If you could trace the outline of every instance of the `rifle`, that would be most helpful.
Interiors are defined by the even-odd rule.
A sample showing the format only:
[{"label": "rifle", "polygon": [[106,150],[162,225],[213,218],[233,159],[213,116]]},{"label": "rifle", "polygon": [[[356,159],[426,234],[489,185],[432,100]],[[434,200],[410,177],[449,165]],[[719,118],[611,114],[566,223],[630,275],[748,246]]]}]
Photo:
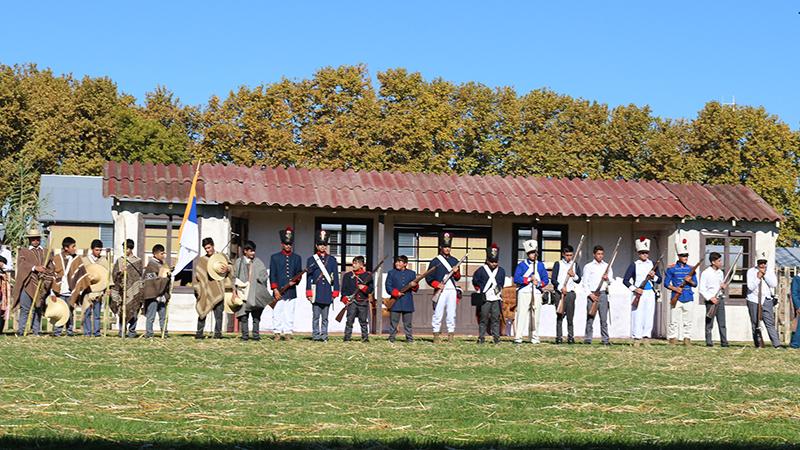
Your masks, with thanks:
[{"label": "rifle", "polygon": [[[287,284],[283,286],[278,289],[278,293],[281,295],[284,293],[294,285],[297,285],[304,274],[309,270],[306,268],[293,277]],[[273,300],[269,304],[270,307],[274,309],[280,299],[273,296]]]},{"label": "rifle", "polygon": [[[723,284],[727,285],[732,277],[733,271],[734,271],[739,258],[742,254],[741,250],[733,262],[723,280]],[[713,318],[716,314],[720,303],[712,303],[706,315],[707,318]],[[721,286],[715,294],[715,297],[719,297],[722,291]]]},{"label": "rifle", "polygon": [[[338,322],[341,322],[347,310],[348,303],[337,315],[334,319]],[[387,258],[385,255],[375,266],[370,273],[373,274],[382,266],[384,262]],[[354,274],[354,277],[357,281],[357,285],[362,281],[358,276]],[[373,282],[374,284],[374,279]]]},{"label": "rifle", "polygon": [[[632,303],[633,308],[637,308],[642,294],[635,293]],[[638,289],[644,289],[648,282],[652,280],[648,274],[642,282],[638,287]],[[655,271],[661,262],[663,255],[662,253],[654,264],[652,270]],[[654,289],[655,291],[655,286]]]},{"label": "rifle", "polygon": [[567,277],[565,278],[564,285],[561,290],[561,300],[556,311],[556,315],[563,315],[565,312],[565,306],[566,288],[570,279],[568,273],[573,270],[581,251],[583,242],[585,237],[583,234],[580,239],[579,243],[570,265],[567,271]]},{"label": "rifle", "polygon": [[[426,277],[435,270],[435,266],[429,268],[423,273],[417,275],[414,280],[408,283],[399,290],[400,296],[404,294],[409,290],[413,288],[414,283],[417,283]],[[383,303],[386,308],[390,310],[399,298],[391,297],[383,299]]]},{"label": "rifle", "polygon": [[32,300],[31,308],[29,312],[23,332],[23,336],[27,336],[27,335],[30,330],[32,322],[32,318],[35,312],[35,308],[37,308],[38,299],[41,291],[43,281],[46,276],[47,267],[49,264],[53,254],[52,243],[49,245],[48,252],[44,261],[43,267],[45,268],[45,272],[39,273],[37,277],[37,284],[34,297]]},{"label": "rifle", "polygon": [[[600,279],[599,283],[597,287],[593,292],[596,296],[599,296],[604,282],[604,278],[606,277],[616,258],[621,241],[622,237],[619,237],[614,250],[611,261],[607,266],[603,274]],[[588,314],[589,317],[594,318],[598,312],[599,304],[599,297],[597,301],[592,300],[592,305],[590,310]]]},{"label": "rifle", "polygon": [[[697,269],[701,265],[702,259],[694,265],[692,269],[679,286],[681,290],[689,283],[686,280],[686,278],[692,279],[690,278],[695,274]],[[677,293],[678,292],[673,292],[670,302],[671,307],[674,308],[678,301],[678,299],[681,294]]]},{"label": "rifle", "polygon": [[459,267],[467,258],[469,254],[469,250],[457,263],[456,265],[452,267],[450,271],[446,274],[441,283],[441,288],[436,290],[436,291],[432,297],[432,301],[434,304],[437,303],[440,296],[444,289],[447,282],[449,282],[452,276]]}]

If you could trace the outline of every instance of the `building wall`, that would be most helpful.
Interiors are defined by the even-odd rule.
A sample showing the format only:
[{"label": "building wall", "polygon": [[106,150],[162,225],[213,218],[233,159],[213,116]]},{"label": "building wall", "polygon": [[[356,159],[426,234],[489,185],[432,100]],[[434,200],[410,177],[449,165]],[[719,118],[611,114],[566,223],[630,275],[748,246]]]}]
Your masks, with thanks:
[{"label": "building wall", "polygon": [[[634,240],[643,235],[654,239],[651,258],[663,253],[665,266],[675,261],[675,245],[678,229],[690,241],[690,264],[699,256],[702,230],[754,231],[757,250],[765,246],[773,255],[778,230],[773,224],[753,223],[739,223],[735,226],[729,223],[654,219],[628,219],[542,218],[541,223],[567,224],[569,228],[569,242],[576,247],[581,235],[585,235],[584,249],[578,263],[582,266],[590,259],[592,246],[599,244],[605,247],[608,261],[618,238],[622,237],[619,254],[613,265],[614,278],[610,288],[611,319],[610,332],[612,338],[626,338],[630,336],[631,318],[631,292],[622,284],[622,274],[635,257]],[[373,223],[373,256],[380,257],[379,213],[368,211],[344,211],[259,207],[232,207],[223,214],[218,211],[212,217],[201,219],[201,237],[212,236],[220,249],[226,244],[230,217],[247,218],[250,238],[257,244],[257,255],[267,263],[270,255],[279,250],[279,231],[290,225],[296,230],[295,251],[306,260],[313,252],[315,222],[318,217],[371,219]],[[438,218],[432,213],[386,213],[383,231],[383,251],[391,257],[384,265],[384,273],[391,268],[391,258],[394,247],[394,224],[415,223],[465,225],[491,225],[491,238],[501,249],[501,264],[508,273],[507,285],[511,285],[513,241],[512,231],[514,224],[534,223],[530,218],[490,217],[474,214],[440,214]],[[195,331],[194,295],[183,292],[175,294],[170,313],[170,330]],[[728,307],[728,333],[731,340],[748,341],[750,337],[746,306]],[[657,309],[654,336],[665,336],[670,311],[667,292],[662,290],[662,300]],[[309,332],[311,328],[311,305],[302,297],[297,303],[295,323],[297,332]],[[582,337],[585,326],[587,292],[579,290],[575,318],[575,336]],[[555,336],[555,310],[553,306],[544,306],[542,313],[540,336]],[[704,307],[697,303],[692,339],[703,339]],[[459,308],[459,323],[474,325],[475,320],[466,299]],[[430,316],[419,312],[415,317],[415,331],[423,333],[430,332]],[[342,332],[344,324],[335,322],[333,318],[343,306],[337,301],[331,311],[330,332]],[[267,307],[262,318],[261,328],[266,331],[272,328],[271,310]],[[135,214],[120,213],[129,227],[136,227]],[[378,286],[379,296],[384,297],[382,279]],[[595,336],[599,336],[599,324],[595,325]],[[427,305],[419,311],[428,311]],[[211,330],[213,319],[207,325]]]},{"label": "building wall", "polygon": [[[89,249],[93,240],[102,238],[102,226],[98,224],[53,224],[49,226],[49,241],[54,245],[54,249],[60,249],[62,241],[65,237],[70,237],[74,238],[78,249]],[[109,246],[110,242],[104,244]]]}]

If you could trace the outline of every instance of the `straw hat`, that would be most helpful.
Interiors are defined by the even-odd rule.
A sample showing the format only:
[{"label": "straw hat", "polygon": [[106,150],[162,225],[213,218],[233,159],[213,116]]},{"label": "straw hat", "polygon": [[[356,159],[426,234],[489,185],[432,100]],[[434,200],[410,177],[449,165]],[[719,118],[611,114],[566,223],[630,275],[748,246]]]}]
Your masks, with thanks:
[{"label": "straw hat", "polygon": [[209,259],[207,267],[209,276],[214,280],[220,281],[226,278],[227,274],[225,269],[229,264],[227,258],[221,253],[214,253]]},{"label": "straw hat", "polygon": [[160,269],[159,270],[158,277],[163,278],[170,278],[171,274],[170,269],[167,265],[162,265]]},{"label": "straw hat", "polygon": [[44,315],[55,327],[63,327],[67,322],[70,314],[68,305],[65,302],[50,296],[47,301],[46,309]]},{"label": "straw hat", "polygon": [[241,308],[244,303],[242,299],[238,296],[234,296],[232,292],[225,292],[224,297],[224,304],[226,311],[232,313],[236,312],[240,308]]},{"label": "straw hat", "polygon": [[108,286],[109,270],[101,264],[92,263],[84,266],[90,283],[90,288],[92,293],[103,292]]},{"label": "straw hat", "polygon": [[26,233],[26,238],[41,238],[42,236],[38,226],[32,226]]}]

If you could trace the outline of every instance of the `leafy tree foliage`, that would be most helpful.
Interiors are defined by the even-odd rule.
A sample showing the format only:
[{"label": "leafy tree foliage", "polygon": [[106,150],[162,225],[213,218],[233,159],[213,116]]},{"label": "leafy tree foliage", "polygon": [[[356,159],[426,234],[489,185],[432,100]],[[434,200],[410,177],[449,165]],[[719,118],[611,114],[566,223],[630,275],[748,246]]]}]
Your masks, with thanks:
[{"label": "leafy tree foliage", "polygon": [[[70,75],[55,75],[34,65],[0,66],[0,171],[12,174],[20,157],[29,161],[35,173],[100,175],[105,160],[181,163],[196,160],[231,164],[428,172],[466,174],[661,180],[670,182],[733,183],[747,184],[786,217],[781,235],[784,244],[800,239],[800,199],[798,192],[800,134],[760,107],[723,105],[709,101],[693,120],[674,120],[654,116],[649,106],[623,105],[615,107],[542,89],[520,94],[508,87],[492,88],[473,82],[457,84],[441,79],[425,80],[420,74],[400,68],[379,72],[373,80],[365,65],[320,68],[310,79],[279,81],[254,87],[241,86],[223,97],[211,97],[204,106],[186,106],[163,85],[146,94],[140,105],[108,78],[74,78]],[[7,195],[15,177],[0,177],[0,195]]]}]

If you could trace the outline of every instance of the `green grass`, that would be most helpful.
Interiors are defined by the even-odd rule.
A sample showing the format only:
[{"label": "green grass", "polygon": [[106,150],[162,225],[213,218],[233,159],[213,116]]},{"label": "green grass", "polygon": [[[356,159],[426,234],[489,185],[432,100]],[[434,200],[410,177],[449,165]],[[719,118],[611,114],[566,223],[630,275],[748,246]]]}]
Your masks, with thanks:
[{"label": "green grass", "polygon": [[370,343],[342,343],[340,337],[325,345],[308,341],[243,343],[233,339],[197,341],[183,336],[162,340],[103,338],[19,338],[0,336],[0,447],[79,448],[290,448],[312,446],[316,448],[370,447],[375,448],[513,448],[530,447],[565,448],[617,447],[622,448],[794,448],[800,443],[800,352],[743,347],[721,348],[616,345],[610,348],[581,345],[479,345],[467,340],[434,346],[428,341],[392,345],[379,337]]}]

